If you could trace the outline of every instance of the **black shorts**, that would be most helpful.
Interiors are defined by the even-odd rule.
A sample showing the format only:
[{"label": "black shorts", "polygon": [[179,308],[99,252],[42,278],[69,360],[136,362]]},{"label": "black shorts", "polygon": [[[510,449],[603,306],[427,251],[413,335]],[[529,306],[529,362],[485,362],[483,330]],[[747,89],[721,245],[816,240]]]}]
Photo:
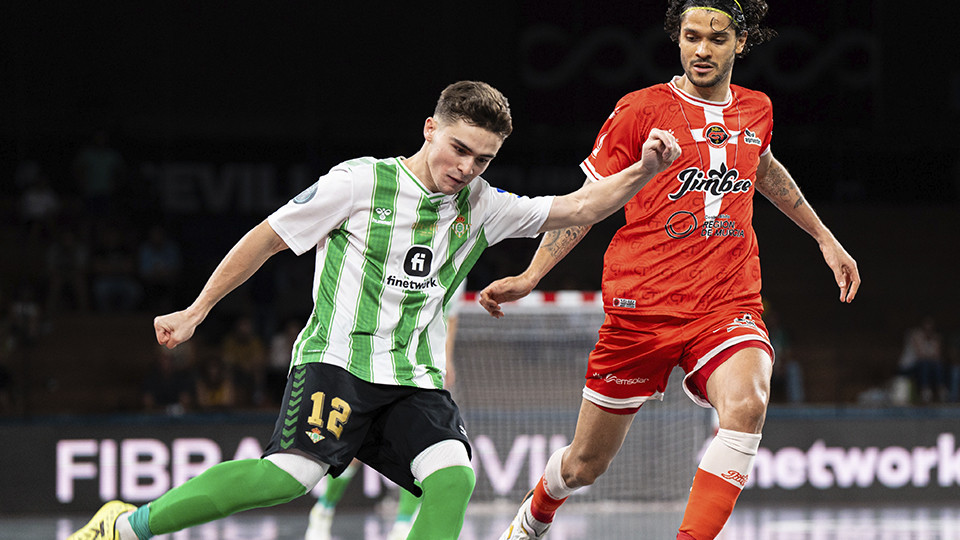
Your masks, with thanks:
[{"label": "black shorts", "polygon": [[361,380],[340,367],[319,363],[308,363],[294,368],[288,378],[281,409],[271,440],[264,452],[264,456],[291,449],[302,451],[330,465],[329,475],[339,476],[355,456],[400,486],[419,496],[422,491],[415,484],[410,468],[411,461],[425,449],[441,441],[453,439],[463,441],[469,456],[472,452],[458,408],[447,391],[403,386],[374,384]]}]

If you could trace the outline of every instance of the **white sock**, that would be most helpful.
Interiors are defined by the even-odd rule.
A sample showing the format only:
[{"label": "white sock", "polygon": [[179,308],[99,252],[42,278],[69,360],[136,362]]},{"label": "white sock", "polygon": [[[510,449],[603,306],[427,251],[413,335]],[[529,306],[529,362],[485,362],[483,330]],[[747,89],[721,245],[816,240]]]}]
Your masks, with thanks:
[{"label": "white sock", "polygon": [[132,512],[125,512],[118,517],[115,526],[116,532],[119,540],[138,540],[138,538],[131,526],[128,519]]},{"label": "white sock", "polygon": [[579,488],[569,488],[565,483],[562,476],[562,458],[569,446],[566,446],[555,451],[548,460],[543,475],[543,484],[544,490],[552,499],[561,500],[567,498]]},{"label": "white sock", "polygon": [[699,465],[700,469],[722,478],[742,490],[752,469],[762,435],[719,429],[717,435],[707,448]]}]

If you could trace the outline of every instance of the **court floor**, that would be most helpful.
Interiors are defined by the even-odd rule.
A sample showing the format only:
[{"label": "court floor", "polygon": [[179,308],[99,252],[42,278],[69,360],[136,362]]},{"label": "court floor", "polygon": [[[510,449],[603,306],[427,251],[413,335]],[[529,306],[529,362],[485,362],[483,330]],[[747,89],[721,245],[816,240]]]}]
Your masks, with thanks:
[{"label": "court floor", "polygon": [[[718,540],[960,540],[960,504],[933,505],[813,506],[768,506],[756,504],[741,504],[736,511]],[[669,504],[649,505],[597,505],[570,505],[563,508],[549,536],[549,540],[674,540],[683,507]],[[279,509],[251,511],[156,539],[162,540],[298,540],[303,538],[307,520],[306,512]],[[88,519],[88,515],[53,516],[49,515],[17,516],[0,516],[0,540],[63,540]],[[391,522],[388,508],[370,512],[340,512],[334,522],[332,540],[385,540]],[[461,540],[495,540],[510,520],[513,509],[506,504],[472,505],[460,536]]]}]

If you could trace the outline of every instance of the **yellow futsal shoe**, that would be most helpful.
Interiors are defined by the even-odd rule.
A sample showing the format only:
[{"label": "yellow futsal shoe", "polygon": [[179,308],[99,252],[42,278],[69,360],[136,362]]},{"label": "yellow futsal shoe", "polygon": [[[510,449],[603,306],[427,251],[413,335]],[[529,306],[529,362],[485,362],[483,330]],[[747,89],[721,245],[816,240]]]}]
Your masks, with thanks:
[{"label": "yellow futsal shoe", "polygon": [[82,528],[68,537],[67,540],[120,540],[115,527],[118,517],[125,512],[130,512],[136,510],[136,506],[118,500],[114,500],[103,505],[89,522]]}]

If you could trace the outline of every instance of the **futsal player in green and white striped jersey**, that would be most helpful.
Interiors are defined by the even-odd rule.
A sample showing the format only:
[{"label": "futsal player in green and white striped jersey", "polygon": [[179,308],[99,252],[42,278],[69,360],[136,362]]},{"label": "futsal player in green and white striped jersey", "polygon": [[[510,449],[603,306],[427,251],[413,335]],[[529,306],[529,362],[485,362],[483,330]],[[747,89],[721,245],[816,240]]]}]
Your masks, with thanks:
[{"label": "futsal player in green and white striped jersey", "polygon": [[262,459],[224,461],[140,508],[118,501],[108,502],[71,540],[89,539],[144,540],[253,508],[276,505],[301,496],[314,487],[325,474],[340,475],[355,456],[423,500],[408,539],[456,540],[475,481],[470,461],[470,444],[457,407],[443,386],[445,371],[443,308],[485,248],[509,237],[533,237],[544,231],[597,222],[614,212],[680,155],[680,149],[671,133],[654,129],[643,144],[640,161],[602,182],[591,183],[565,196],[522,197],[493,188],[481,176],[513,128],[507,100],[499,91],[482,82],[460,81],[443,90],[433,115],[424,121],[422,148],[409,158],[359,159],[342,163],[246,234],[227,254],[189,308],[155,318],[157,341],[171,348],[189,339],[216,303],[251,276],[271,255],[288,248],[298,255],[315,249],[314,308],[292,351],[291,370],[276,427]]}]

